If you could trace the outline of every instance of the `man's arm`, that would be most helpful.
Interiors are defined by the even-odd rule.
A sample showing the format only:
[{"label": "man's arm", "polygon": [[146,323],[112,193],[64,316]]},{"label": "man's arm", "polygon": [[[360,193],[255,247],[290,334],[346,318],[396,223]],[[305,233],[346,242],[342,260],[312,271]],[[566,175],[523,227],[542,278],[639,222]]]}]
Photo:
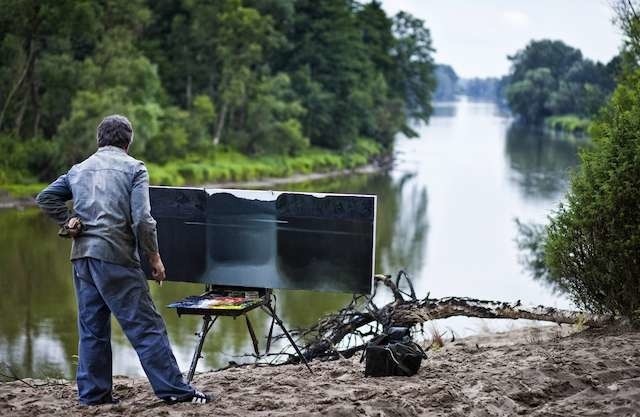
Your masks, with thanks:
[{"label": "man's arm", "polygon": [[36,196],[36,201],[38,205],[46,214],[57,222],[60,226],[64,226],[71,217],[71,212],[66,205],[66,202],[72,199],[72,194],[66,174],[60,176],[57,180],[52,183]]},{"label": "man's arm", "polygon": [[147,169],[142,163],[134,176],[131,197],[132,228],[140,247],[149,260],[152,271],[153,278],[161,282],[165,277],[165,270],[160,257],[157,238],[156,222],[151,215],[150,211],[149,190],[149,179]]}]

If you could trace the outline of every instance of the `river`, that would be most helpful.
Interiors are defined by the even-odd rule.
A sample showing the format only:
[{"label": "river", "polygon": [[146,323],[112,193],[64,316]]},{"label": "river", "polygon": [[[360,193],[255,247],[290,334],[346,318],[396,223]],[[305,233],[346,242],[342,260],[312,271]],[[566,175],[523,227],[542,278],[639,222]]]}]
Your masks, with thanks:
[{"label": "river", "polygon": [[[436,297],[455,295],[571,308],[566,296],[554,293],[548,284],[532,279],[519,263],[516,220],[542,223],[562,198],[567,187],[569,172],[578,162],[579,140],[520,127],[492,103],[463,100],[453,103],[436,103],[430,124],[417,127],[418,139],[398,138],[396,145],[396,160],[390,172],[367,175],[357,175],[278,187],[282,189],[328,192],[372,193],[378,195],[376,272],[394,273],[402,267],[411,273],[418,294]],[[74,377],[77,350],[76,311],[70,264],[68,260],[69,242],[56,237],[56,227],[35,209],[0,211],[0,287],[0,368],[20,376],[39,377]],[[201,292],[201,286],[181,283],[168,283],[162,287],[151,285],[152,295],[167,324],[169,335],[181,369],[186,370],[190,360],[199,323],[196,317],[177,317],[174,311],[163,306],[176,299]],[[352,298],[347,294],[277,291],[277,308],[285,323],[292,328],[308,325],[324,314],[338,309]],[[252,351],[244,320],[220,319],[207,341],[199,371],[225,366],[231,360],[247,360],[238,356]],[[459,336],[490,330],[500,330],[524,324],[512,321],[453,318],[435,324],[438,331]],[[142,375],[136,355],[115,321],[112,340],[115,374]],[[264,339],[269,323],[264,314],[253,312],[251,317],[264,349]]]}]

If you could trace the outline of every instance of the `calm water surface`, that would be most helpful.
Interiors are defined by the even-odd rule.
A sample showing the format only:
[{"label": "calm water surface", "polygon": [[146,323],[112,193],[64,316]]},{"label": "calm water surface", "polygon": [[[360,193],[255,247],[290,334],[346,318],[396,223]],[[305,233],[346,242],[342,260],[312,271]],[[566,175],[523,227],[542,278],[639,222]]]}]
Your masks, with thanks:
[{"label": "calm water surface", "polygon": [[[492,103],[462,102],[437,104],[429,126],[418,127],[419,139],[397,139],[397,163],[388,173],[311,182],[278,188],[304,191],[371,193],[378,195],[377,252],[376,271],[391,274],[403,267],[412,274],[418,294],[439,297],[451,295],[571,307],[565,296],[555,294],[542,282],[535,281],[520,267],[515,239],[517,231],[514,219],[542,222],[561,199],[567,186],[568,173],[577,163],[577,142],[570,138],[553,136],[518,127]],[[69,259],[69,242],[56,237],[56,227],[34,209],[0,211],[0,360],[20,376],[74,376],[77,350],[76,311]],[[179,318],[164,305],[184,296],[199,293],[202,286],[168,282],[161,288],[151,284],[152,295],[165,319],[177,359],[183,371],[188,367],[199,323],[196,317]],[[351,300],[348,294],[278,291],[277,310],[290,328],[309,325],[325,313],[334,311]],[[252,351],[243,320],[223,319],[217,322],[205,346],[205,358],[200,361],[200,371],[223,366],[230,360],[241,361],[240,355]],[[143,374],[137,358],[118,326],[113,327],[114,373],[132,375]],[[452,331],[461,336],[489,329],[498,330],[515,326],[514,322],[453,318],[435,324],[442,331]],[[250,316],[260,338],[264,337],[270,323],[262,313],[255,312]]]}]

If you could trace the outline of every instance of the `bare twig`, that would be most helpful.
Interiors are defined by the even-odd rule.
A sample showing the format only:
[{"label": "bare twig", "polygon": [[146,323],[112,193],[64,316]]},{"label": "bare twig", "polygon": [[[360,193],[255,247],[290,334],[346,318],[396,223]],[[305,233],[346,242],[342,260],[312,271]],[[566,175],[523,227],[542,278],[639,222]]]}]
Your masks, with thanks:
[{"label": "bare twig", "polygon": [[8,380],[13,381],[18,381],[26,385],[31,388],[35,388],[37,387],[25,381],[24,379],[20,378],[10,365],[5,362],[0,362],[1,367],[9,373],[7,374],[3,373],[5,372],[0,372],[0,377],[5,378]]}]

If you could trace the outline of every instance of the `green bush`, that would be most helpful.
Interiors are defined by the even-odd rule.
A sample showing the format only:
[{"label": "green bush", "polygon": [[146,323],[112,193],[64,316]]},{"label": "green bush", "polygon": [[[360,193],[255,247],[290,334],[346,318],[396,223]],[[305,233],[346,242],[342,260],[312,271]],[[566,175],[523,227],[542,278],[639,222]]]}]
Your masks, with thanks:
[{"label": "green bush", "polygon": [[7,192],[11,196],[15,198],[21,198],[34,197],[48,185],[45,183],[40,183],[18,184],[8,184],[4,185],[0,182],[0,196],[3,192]]},{"label": "green bush", "polygon": [[0,183],[20,183],[38,181],[47,181],[59,174],[62,169],[61,152],[58,142],[39,138],[35,138],[26,140],[17,139],[12,136],[2,136],[0,139],[0,154],[4,155],[0,164],[0,171],[4,171]]},{"label": "green bush", "polygon": [[9,173],[6,172],[5,168],[0,168],[0,185],[6,184],[10,183],[10,178]]},{"label": "green bush", "polygon": [[61,158],[61,152],[57,142],[51,140],[37,139],[29,139],[19,149],[16,155],[21,161],[19,166],[25,167],[28,172],[34,173],[37,181],[46,181],[57,176],[63,170]]},{"label": "green bush", "polygon": [[573,179],[566,201],[551,218],[544,247],[545,259],[551,276],[567,289],[578,305],[597,312],[611,312],[638,320],[640,315],[640,70],[636,70],[615,91],[608,106],[604,109],[592,128],[594,146],[584,150],[580,169]]}]

